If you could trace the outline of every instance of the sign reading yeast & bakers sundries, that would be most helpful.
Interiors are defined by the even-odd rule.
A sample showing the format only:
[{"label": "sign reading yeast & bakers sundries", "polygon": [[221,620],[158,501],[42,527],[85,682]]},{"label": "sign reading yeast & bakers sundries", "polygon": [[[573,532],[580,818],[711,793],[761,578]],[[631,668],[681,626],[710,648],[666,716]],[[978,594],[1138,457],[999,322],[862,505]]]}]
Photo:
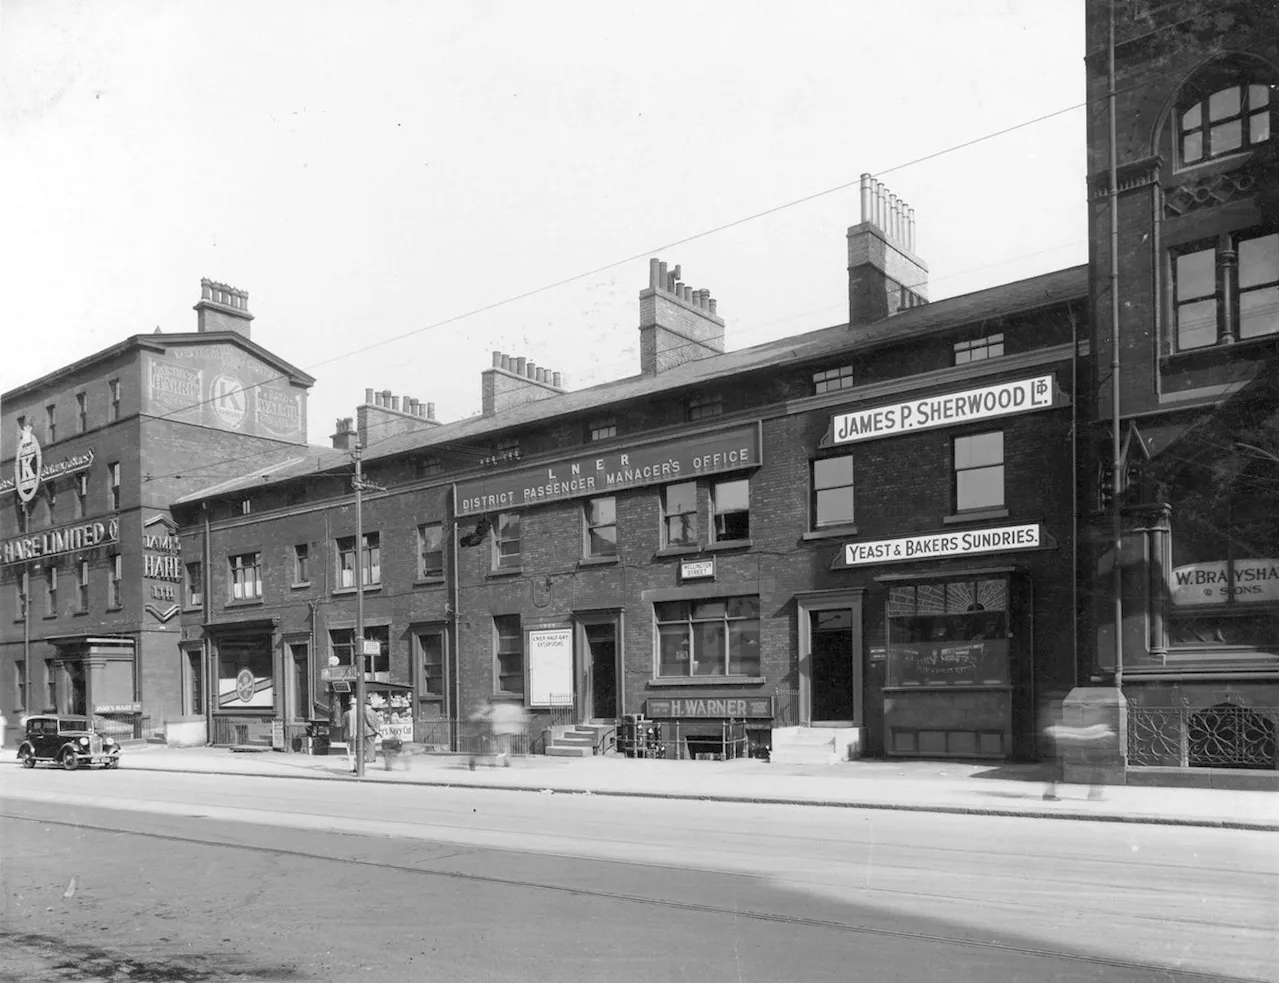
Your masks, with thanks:
[{"label": "sign reading yeast & bakers sundries", "polygon": [[896,539],[846,543],[831,565],[835,569],[880,563],[887,563],[1038,549],[1053,545],[1039,523],[905,537]]},{"label": "sign reading yeast & bakers sundries", "polygon": [[822,447],[872,440],[919,431],[996,418],[1065,405],[1065,399],[1058,390],[1052,374],[1002,383],[986,387],[862,409],[833,416],[830,428],[820,443]]}]

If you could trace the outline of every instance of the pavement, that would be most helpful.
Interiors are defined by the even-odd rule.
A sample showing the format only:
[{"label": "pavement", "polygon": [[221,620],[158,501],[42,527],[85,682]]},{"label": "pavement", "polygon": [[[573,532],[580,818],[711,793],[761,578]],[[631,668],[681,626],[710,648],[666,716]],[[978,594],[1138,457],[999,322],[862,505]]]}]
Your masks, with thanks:
[{"label": "pavement", "polygon": [[[311,755],[262,749],[242,750],[208,747],[172,748],[158,743],[126,746],[119,767],[138,770],[513,790],[543,794],[628,796],[1042,818],[1280,831],[1280,792],[1106,785],[1100,799],[1089,799],[1087,786],[1059,785],[1056,800],[1043,799],[1050,766],[925,761],[854,761],[825,765],[784,765],[756,759],[709,761],[634,759],[612,755],[579,758],[512,756],[508,766],[496,766],[484,757],[472,771],[465,755],[417,752],[399,756],[389,771],[381,753],[362,778],[355,777],[344,754]],[[1,761],[16,767],[13,750],[5,748]]]}]

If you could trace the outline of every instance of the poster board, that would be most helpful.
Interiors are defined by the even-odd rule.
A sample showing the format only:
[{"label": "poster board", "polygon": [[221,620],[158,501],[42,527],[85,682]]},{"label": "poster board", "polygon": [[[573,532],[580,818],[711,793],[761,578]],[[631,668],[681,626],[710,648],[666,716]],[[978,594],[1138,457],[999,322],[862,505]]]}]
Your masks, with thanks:
[{"label": "poster board", "polygon": [[532,707],[544,707],[564,705],[572,702],[574,690],[573,669],[573,630],[568,627],[529,630],[527,634],[526,649],[528,656],[528,705]]}]

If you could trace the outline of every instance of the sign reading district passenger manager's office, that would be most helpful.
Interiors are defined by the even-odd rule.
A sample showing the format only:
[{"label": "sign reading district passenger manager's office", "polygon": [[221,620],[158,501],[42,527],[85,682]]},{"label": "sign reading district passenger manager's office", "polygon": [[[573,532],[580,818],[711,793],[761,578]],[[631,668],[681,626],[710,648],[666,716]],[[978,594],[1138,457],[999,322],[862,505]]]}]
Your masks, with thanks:
[{"label": "sign reading district passenger manager's office", "polygon": [[693,480],[702,475],[732,471],[758,466],[761,460],[758,424],[749,425],[664,442],[644,444],[561,461],[545,465],[497,472],[487,477],[457,483],[457,515],[462,516],[519,508],[587,496],[605,495],[622,490],[654,484]]},{"label": "sign reading district passenger manager's office", "polygon": [[1058,392],[1053,374],[1038,377],[1001,383],[987,387],[928,397],[911,401],[876,406],[834,416],[829,430],[820,443],[823,447],[863,441],[1007,416],[1064,405],[1064,400]]},{"label": "sign reading district passenger manager's office", "polygon": [[1037,549],[1050,545],[1040,523],[914,536],[895,539],[846,543],[833,561],[832,568],[836,569],[867,565]]}]

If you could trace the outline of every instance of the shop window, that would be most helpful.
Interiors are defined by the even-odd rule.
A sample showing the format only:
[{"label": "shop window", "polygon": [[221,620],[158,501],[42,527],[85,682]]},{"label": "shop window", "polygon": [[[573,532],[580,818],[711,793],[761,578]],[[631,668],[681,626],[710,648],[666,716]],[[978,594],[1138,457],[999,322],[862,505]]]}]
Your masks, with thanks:
[{"label": "shop window", "polygon": [[273,664],[273,652],[270,634],[261,635],[229,636],[218,640],[218,708],[225,711],[247,709],[270,710],[275,704],[275,684]]},{"label": "shop window", "polygon": [[77,610],[83,614],[89,610],[89,594],[90,568],[88,560],[80,560],[78,564],[78,587]]},{"label": "shop window", "polygon": [[198,562],[187,563],[184,568],[185,578],[185,592],[186,606],[190,608],[200,608],[203,604],[203,575],[202,564]]},{"label": "shop window", "polygon": [[589,421],[587,425],[587,436],[588,442],[598,441],[608,439],[616,436],[617,432],[616,418],[612,416],[606,416]]},{"label": "shop window", "polygon": [[110,556],[108,572],[108,609],[118,609],[122,607],[122,555],[118,553]]},{"label": "shop window", "polygon": [[977,338],[959,341],[953,344],[954,364],[959,365],[1001,357],[1004,353],[1004,333],[996,333]]},{"label": "shop window", "polygon": [[83,433],[88,429],[87,418],[87,392],[81,392],[76,394],[77,414],[77,427],[79,433]]},{"label": "shop window", "polygon": [[713,396],[696,396],[689,399],[686,405],[686,422],[692,422],[717,417],[723,415],[723,407],[722,398],[718,395]]},{"label": "shop window", "polygon": [[749,481],[746,477],[715,482],[712,488],[712,506],[714,521],[714,533],[715,541],[719,542],[748,540],[750,538]]},{"label": "shop window", "polygon": [[663,528],[662,547],[692,546],[697,544],[697,482],[683,482],[665,486],[662,491]]},{"label": "shop window", "polygon": [[44,707],[47,712],[57,712],[57,692],[57,669],[54,659],[45,659],[44,666],[45,700]]},{"label": "shop window", "polygon": [[121,466],[119,462],[108,463],[109,489],[109,507],[113,510],[118,510],[120,507],[121,495]]},{"label": "shop window", "polygon": [[495,648],[494,671],[495,693],[524,696],[524,663],[523,638],[520,617],[516,615],[494,616]]},{"label": "shop window", "polygon": [[1005,503],[1004,474],[1004,443],[1002,430],[954,438],[953,443],[954,477],[953,494],[953,509],[958,513],[971,510],[1002,507]]},{"label": "shop window", "polygon": [[229,557],[231,597],[231,601],[245,601],[262,597],[262,578],[261,553],[254,552]]},{"label": "shop window", "polygon": [[1276,108],[1273,88],[1264,77],[1251,77],[1248,71],[1218,64],[1188,85],[1177,104],[1175,137],[1180,165],[1188,166],[1243,151],[1270,140],[1274,134]]},{"label": "shop window", "polygon": [[[380,534],[376,532],[363,534],[359,558],[361,569],[362,586],[367,587],[380,584]],[[356,537],[340,537],[336,541],[338,557],[338,588],[343,589],[353,589],[356,585],[356,566],[357,560]]]},{"label": "shop window", "polygon": [[519,570],[522,562],[521,547],[521,515],[516,512],[499,513],[494,527],[493,550],[493,568],[499,570]]},{"label": "shop window", "polygon": [[818,459],[812,462],[811,501],[812,524],[815,529],[852,524],[854,516],[853,459],[850,455]]},{"label": "shop window", "polygon": [[45,616],[49,617],[57,615],[58,568],[54,566],[46,566],[45,571]]},{"label": "shop window", "polygon": [[728,597],[690,601],[659,602],[654,605],[658,655],[658,675],[662,677],[690,677],[759,676],[760,669],[759,601],[757,597]]},{"label": "shop window", "polygon": [[618,551],[617,532],[616,499],[612,496],[589,499],[585,504],[585,556],[590,557],[615,557]]},{"label": "shop window", "polygon": [[443,544],[443,525],[439,523],[420,524],[417,529],[418,543],[418,579],[439,579],[444,577]]},{"label": "shop window", "polygon": [[310,552],[308,543],[294,544],[293,551],[293,585],[297,586],[310,584]]},{"label": "shop window", "polygon": [[[378,626],[365,625],[365,639],[379,642],[379,653],[368,657],[365,671],[375,673],[389,673],[390,667],[389,626]],[[339,665],[354,665],[357,652],[355,646],[355,629],[330,629],[330,642],[331,654],[337,657]]]},{"label": "shop window", "polygon": [[813,373],[812,379],[813,385],[813,394],[818,394],[852,388],[853,384],[853,366],[849,364]]},{"label": "shop window", "polygon": [[441,698],[445,698],[445,636],[442,630],[415,632],[415,643],[420,674],[419,683],[419,695]]},{"label": "shop window", "polygon": [[121,408],[121,388],[119,379],[114,379],[109,381],[108,385],[109,389],[109,421],[114,422],[120,420]]},{"label": "shop window", "polygon": [[51,404],[46,407],[47,423],[47,442],[51,444],[55,442],[57,438],[56,409],[56,404]]},{"label": "shop window", "polygon": [[891,586],[887,603],[888,631],[886,686],[922,686],[1007,685],[1009,678],[1008,588],[1005,579],[969,579]]},{"label": "shop window", "polygon": [[1212,241],[1182,246],[1172,252],[1170,266],[1174,332],[1177,351],[1194,350],[1277,333],[1277,234],[1262,234],[1255,231],[1238,233]]},{"label": "shop window", "polygon": [[14,661],[14,708],[22,711],[26,706],[26,660],[19,659]]},{"label": "shop window", "polygon": [[75,518],[82,518],[86,516],[87,512],[88,482],[88,473],[81,473],[76,476],[76,487]]}]

